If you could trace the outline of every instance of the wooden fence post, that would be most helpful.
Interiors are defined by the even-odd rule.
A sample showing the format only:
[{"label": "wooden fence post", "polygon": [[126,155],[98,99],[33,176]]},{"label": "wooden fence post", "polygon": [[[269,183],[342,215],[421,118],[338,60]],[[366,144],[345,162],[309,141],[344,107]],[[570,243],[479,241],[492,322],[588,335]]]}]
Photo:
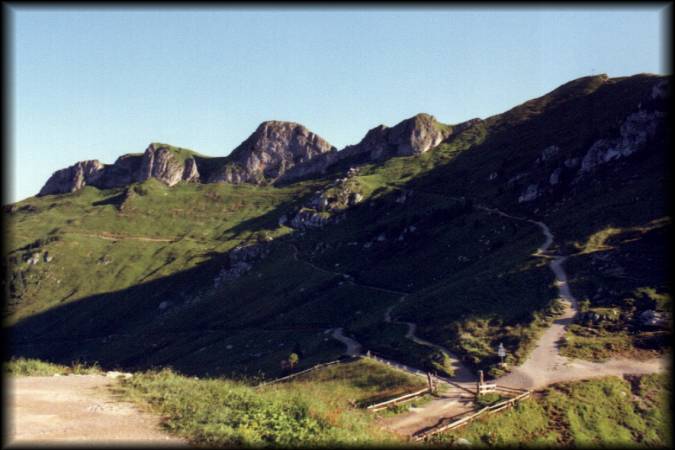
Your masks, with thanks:
[{"label": "wooden fence post", "polygon": [[477,372],[479,373],[479,377],[476,395],[476,397],[477,399],[480,395],[481,388],[484,382],[484,377],[482,369]]}]

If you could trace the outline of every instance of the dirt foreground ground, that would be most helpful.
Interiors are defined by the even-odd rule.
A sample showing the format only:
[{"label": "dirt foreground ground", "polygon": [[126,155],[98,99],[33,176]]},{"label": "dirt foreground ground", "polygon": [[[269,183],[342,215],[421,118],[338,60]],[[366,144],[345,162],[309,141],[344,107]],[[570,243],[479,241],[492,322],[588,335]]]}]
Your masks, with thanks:
[{"label": "dirt foreground ground", "polygon": [[7,446],[56,443],[61,444],[70,443],[104,445],[146,445],[154,447],[179,446],[187,447],[187,441],[171,436],[160,430],[158,417],[142,412],[132,404],[115,399],[108,386],[117,381],[102,375],[72,375],[56,377],[51,376],[39,377],[7,377],[6,381],[8,414],[6,416]]}]

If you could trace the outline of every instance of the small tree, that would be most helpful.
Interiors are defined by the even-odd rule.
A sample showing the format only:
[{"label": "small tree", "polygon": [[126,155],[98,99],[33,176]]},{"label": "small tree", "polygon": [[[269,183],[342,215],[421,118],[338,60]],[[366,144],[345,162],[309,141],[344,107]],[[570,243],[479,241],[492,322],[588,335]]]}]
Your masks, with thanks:
[{"label": "small tree", "polygon": [[291,369],[294,368],[297,364],[299,360],[299,357],[297,353],[291,353],[288,358],[288,362]]}]

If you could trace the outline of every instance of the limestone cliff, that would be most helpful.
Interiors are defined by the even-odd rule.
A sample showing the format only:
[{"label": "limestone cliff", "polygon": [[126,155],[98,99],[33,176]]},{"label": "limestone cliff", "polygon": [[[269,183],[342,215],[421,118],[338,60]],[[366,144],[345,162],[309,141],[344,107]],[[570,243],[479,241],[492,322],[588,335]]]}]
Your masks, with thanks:
[{"label": "limestone cliff", "polygon": [[376,162],[385,160],[397,156],[410,156],[424,153],[440,144],[453,133],[453,127],[439,123],[432,115],[420,113],[391,127],[380,125],[368,131],[362,140],[357,144],[348,146],[337,152],[326,153],[305,163],[299,164],[287,172],[280,180],[285,182],[325,173],[332,165],[339,161],[348,160],[355,163]]},{"label": "limestone cliff", "polygon": [[149,145],[142,156],[137,154],[129,154],[121,156],[112,165],[104,164],[97,160],[81,161],[72,166],[55,172],[48,180],[38,194],[39,196],[72,192],[79,190],[88,185],[104,189],[125,186],[131,183],[142,181],[152,177],[157,179],[170,186],[174,185],[180,181],[199,181],[199,171],[192,152],[163,144],[153,144]]},{"label": "limestone cliff", "polygon": [[321,137],[299,124],[291,122],[275,121],[262,122],[255,131],[226,158],[227,162],[220,169],[213,172],[207,182],[221,182],[240,183],[244,182],[259,183],[265,180],[274,181],[294,166],[310,161],[320,155],[335,152],[335,148]]}]

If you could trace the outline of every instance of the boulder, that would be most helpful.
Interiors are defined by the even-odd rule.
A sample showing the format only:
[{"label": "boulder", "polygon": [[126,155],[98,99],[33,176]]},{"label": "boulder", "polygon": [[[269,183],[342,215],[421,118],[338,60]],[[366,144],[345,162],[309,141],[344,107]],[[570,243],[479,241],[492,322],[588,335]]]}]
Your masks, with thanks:
[{"label": "boulder", "polygon": [[40,262],[40,253],[36,252],[32,254],[27,261],[29,265],[34,265]]},{"label": "boulder", "polygon": [[521,194],[518,198],[518,203],[520,203],[532,201],[539,197],[541,194],[538,188],[537,184],[530,184]]},{"label": "boulder", "polygon": [[549,178],[549,183],[552,185],[556,185],[559,183],[562,170],[561,168],[556,168],[551,174]]}]

